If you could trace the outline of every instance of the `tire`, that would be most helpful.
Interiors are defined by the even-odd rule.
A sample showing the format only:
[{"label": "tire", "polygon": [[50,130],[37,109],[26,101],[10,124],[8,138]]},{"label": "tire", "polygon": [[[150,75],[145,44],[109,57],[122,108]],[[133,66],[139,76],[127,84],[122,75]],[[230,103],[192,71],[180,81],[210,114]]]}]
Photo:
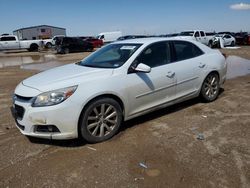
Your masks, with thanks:
[{"label": "tire", "polygon": [[202,99],[206,102],[210,102],[214,101],[218,97],[220,88],[219,83],[219,77],[217,73],[210,73],[205,79],[203,83],[201,88],[201,92],[200,95]]},{"label": "tire", "polygon": [[52,48],[52,43],[49,42],[44,46],[49,49],[50,48]]},{"label": "tire", "polygon": [[233,40],[231,43],[231,46],[235,46],[235,42]]},{"label": "tire", "polygon": [[95,143],[102,142],[109,139],[115,135],[118,131],[121,125],[122,121],[122,111],[120,106],[118,102],[111,98],[99,98],[90,103],[85,109],[82,113],[80,120],[79,132],[81,137],[90,143]]},{"label": "tire", "polygon": [[64,54],[68,54],[69,52],[69,48],[66,48],[63,50]]},{"label": "tire", "polygon": [[38,45],[36,44],[31,44],[29,50],[31,52],[38,51]]}]

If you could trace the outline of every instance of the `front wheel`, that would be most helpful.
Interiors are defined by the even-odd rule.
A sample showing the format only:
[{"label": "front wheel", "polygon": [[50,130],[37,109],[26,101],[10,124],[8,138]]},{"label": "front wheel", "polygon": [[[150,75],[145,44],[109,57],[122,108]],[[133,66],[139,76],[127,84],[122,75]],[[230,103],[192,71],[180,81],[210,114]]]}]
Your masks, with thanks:
[{"label": "front wheel", "polygon": [[220,87],[219,84],[219,78],[218,74],[214,73],[210,73],[205,79],[202,86],[201,90],[201,94],[200,92],[202,99],[206,102],[211,102],[215,100],[218,96]]},{"label": "front wheel", "polygon": [[80,133],[83,138],[87,141],[91,143],[95,143],[100,142],[107,140],[116,134],[118,131],[122,121],[122,111],[120,106],[118,102],[113,99],[109,98],[100,98],[90,103],[83,112],[81,116],[80,127]]}]

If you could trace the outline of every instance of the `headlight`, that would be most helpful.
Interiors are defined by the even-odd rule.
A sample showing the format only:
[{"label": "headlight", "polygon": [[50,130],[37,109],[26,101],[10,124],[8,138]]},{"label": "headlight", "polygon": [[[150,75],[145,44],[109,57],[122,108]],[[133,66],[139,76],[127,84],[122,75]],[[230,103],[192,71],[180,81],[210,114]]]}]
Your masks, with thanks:
[{"label": "headlight", "polygon": [[50,106],[58,104],[64,101],[68,98],[74,93],[77,88],[77,86],[71,86],[73,87],[69,87],[56,90],[48,92],[43,93],[37,96],[34,100],[32,107],[37,107]]}]

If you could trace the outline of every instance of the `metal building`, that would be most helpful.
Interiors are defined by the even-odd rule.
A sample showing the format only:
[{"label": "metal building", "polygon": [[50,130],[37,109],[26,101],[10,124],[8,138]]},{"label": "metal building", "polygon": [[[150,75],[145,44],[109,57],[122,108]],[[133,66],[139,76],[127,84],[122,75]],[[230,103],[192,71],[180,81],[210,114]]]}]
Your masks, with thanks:
[{"label": "metal building", "polygon": [[51,38],[56,35],[65,35],[66,37],[66,29],[64,28],[57,27],[46,25],[38,25],[40,26],[35,26],[23,28],[18,29],[14,31],[13,30],[13,34],[17,36],[19,39],[20,40],[28,40],[43,39],[47,39]]}]

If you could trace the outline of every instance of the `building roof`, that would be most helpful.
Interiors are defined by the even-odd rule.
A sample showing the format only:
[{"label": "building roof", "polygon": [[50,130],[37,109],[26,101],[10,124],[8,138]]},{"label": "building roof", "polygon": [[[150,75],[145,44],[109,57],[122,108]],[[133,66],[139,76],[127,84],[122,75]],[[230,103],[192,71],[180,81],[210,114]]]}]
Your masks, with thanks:
[{"label": "building roof", "polygon": [[67,30],[64,28],[58,27],[47,25],[37,25],[39,26],[34,26],[22,28],[12,31],[15,32],[21,30],[29,29],[41,27],[48,27],[60,29]]}]

